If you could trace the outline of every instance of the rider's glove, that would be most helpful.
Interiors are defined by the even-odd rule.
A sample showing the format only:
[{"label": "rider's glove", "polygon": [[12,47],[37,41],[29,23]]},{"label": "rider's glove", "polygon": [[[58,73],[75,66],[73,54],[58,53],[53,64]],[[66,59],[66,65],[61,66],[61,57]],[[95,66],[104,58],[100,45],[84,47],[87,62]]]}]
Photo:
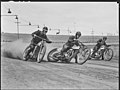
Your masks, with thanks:
[{"label": "rider's glove", "polygon": [[48,43],[52,43],[52,41],[45,41]]},{"label": "rider's glove", "polygon": [[35,37],[38,35],[34,34],[34,38]]},{"label": "rider's glove", "polygon": [[112,45],[107,45],[105,46],[110,47]]},{"label": "rider's glove", "polygon": [[35,34],[31,36],[33,36],[34,39],[37,35]]}]

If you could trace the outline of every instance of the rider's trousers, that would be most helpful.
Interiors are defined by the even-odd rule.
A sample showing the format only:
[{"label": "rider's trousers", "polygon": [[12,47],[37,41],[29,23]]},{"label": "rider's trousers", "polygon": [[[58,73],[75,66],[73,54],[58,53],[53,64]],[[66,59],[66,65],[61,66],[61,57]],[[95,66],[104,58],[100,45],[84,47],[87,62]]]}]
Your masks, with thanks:
[{"label": "rider's trousers", "polygon": [[97,46],[97,45],[93,48],[93,52],[92,55],[93,55],[99,50],[100,46]]},{"label": "rider's trousers", "polygon": [[64,44],[61,51],[62,56],[64,52],[68,52],[66,51],[70,49],[70,46],[69,46],[65,44]]}]

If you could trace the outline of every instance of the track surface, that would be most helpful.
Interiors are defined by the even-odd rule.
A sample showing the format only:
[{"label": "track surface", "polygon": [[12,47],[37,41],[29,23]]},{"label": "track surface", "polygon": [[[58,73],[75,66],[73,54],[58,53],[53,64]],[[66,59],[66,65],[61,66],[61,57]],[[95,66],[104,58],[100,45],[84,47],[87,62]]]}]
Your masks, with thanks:
[{"label": "track surface", "polygon": [[118,71],[119,69],[118,60],[105,61],[95,60],[88,60],[85,64],[81,65],[76,64],[73,62],[69,63],[71,64],[61,63],[57,63],[47,62],[46,57],[45,58],[44,57],[45,61],[38,63],[34,61],[24,61],[16,59],[7,58],[5,57],[1,57],[1,89],[109,89],[113,90],[114,89],[118,89],[119,81],[118,83],[119,77]]}]

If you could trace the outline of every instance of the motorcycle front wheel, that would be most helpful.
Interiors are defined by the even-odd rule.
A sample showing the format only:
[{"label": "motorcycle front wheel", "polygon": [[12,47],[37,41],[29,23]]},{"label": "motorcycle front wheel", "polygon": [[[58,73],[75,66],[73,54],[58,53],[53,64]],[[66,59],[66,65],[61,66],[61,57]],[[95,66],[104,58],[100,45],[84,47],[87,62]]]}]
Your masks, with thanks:
[{"label": "motorcycle front wheel", "polygon": [[90,50],[87,48],[83,50],[81,49],[80,53],[77,54],[77,59],[78,63],[82,65],[83,64],[89,59],[90,55]]},{"label": "motorcycle front wheel", "polygon": [[40,46],[37,58],[37,62],[40,63],[43,59],[46,52],[46,45],[42,46]]},{"label": "motorcycle front wheel", "polygon": [[104,54],[104,60],[106,61],[110,61],[112,58],[114,53],[112,49],[111,48],[107,48],[104,53],[103,56]]},{"label": "motorcycle front wheel", "polygon": [[56,47],[55,49],[53,49],[48,53],[47,58],[49,62],[55,62],[59,61],[58,58],[54,57],[58,55],[58,52]]}]

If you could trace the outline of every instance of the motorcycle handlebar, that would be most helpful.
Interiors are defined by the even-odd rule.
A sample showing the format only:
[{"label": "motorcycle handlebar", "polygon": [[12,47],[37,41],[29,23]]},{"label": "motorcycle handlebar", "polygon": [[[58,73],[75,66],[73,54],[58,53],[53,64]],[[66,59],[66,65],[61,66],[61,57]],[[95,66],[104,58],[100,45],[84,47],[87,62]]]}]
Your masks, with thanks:
[{"label": "motorcycle handlebar", "polygon": [[78,41],[82,46],[85,46],[82,42]]},{"label": "motorcycle handlebar", "polygon": [[112,45],[107,45],[107,47],[110,47]]},{"label": "motorcycle handlebar", "polygon": [[48,43],[52,43],[52,41],[49,41],[43,38],[36,35],[36,36],[33,37],[37,37],[47,42]]},{"label": "motorcycle handlebar", "polygon": [[89,48],[87,46],[82,43],[83,42],[78,41],[81,45],[79,46],[82,46],[85,50],[85,48]]}]

